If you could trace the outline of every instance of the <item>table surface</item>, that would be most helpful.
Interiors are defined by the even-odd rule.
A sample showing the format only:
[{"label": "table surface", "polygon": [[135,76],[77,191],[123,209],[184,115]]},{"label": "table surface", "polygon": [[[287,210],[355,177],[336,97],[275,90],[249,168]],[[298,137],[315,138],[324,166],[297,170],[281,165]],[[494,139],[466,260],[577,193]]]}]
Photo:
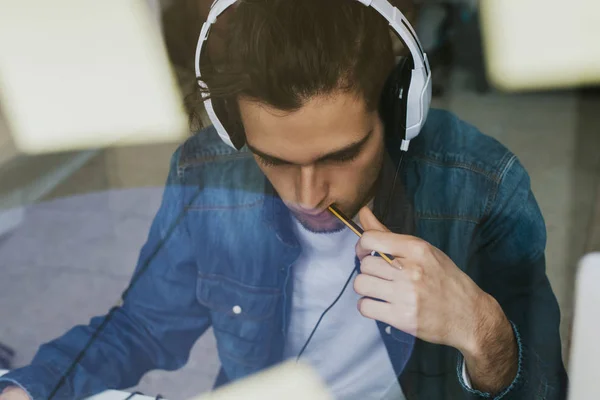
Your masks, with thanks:
[{"label": "table surface", "polygon": [[[132,393],[121,391],[109,390],[97,395],[88,398],[87,400],[124,400],[129,397]],[[156,398],[147,396],[140,395],[136,395],[130,400],[153,400]],[[4,370],[0,370],[0,377],[9,371]]]}]

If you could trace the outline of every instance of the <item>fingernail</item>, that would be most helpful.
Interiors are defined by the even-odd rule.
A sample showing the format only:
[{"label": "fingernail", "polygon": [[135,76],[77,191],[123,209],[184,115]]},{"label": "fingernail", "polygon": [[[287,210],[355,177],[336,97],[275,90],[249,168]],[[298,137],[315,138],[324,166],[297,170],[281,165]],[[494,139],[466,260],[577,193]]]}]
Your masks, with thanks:
[{"label": "fingernail", "polygon": [[399,260],[397,259],[399,258],[396,258],[392,260],[392,262],[393,266],[401,270],[403,269],[403,268]]}]

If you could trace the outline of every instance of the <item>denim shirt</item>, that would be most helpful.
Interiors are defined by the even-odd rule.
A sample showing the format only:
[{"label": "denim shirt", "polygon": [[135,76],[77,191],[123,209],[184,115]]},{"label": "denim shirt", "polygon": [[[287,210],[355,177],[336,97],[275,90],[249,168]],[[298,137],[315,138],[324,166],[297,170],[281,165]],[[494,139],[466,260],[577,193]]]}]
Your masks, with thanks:
[{"label": "denim shirt", "polygon": [[[54,399],[82,398],[109,389],[134,387],[146,372],[153,369],[176,370],[187,362],[192,345],[212,325],[222,366],[216,385],[239,379],[282,361],[285,338],[291,311],[291,267],[302,251],[291,229],[289,212],[258,167],[247,148],[237,152],[221,142],[212,126],[194,135],[174,154],[162,204],[153,222],[131,284],[122,305],[111,310],[111,320],[58,390]],[[461,379],[462,356],[455,348],[427,343],[378,321],[381,335],[407,399],[565,399],[567,379],[561,356],[559,307],[546,275],[544,254],[546,239],[545,223],[530,188],[529,176],[515,156],[499,143],[446,111],[431,110],[426,124],[405,155],[399,185],[390,193],[398,155],[396,138],[388,138],[380,191],[376,194],[374,212],[380,219],[389,203],[384,222],[393,232],[415,234],[443,251],[486,292],[495,297],[512,323],[518,346],[518,371],[515,380],[499,394],[493,395],[469,389]],[[0,389],[10,383],[22,386],[35,400],[47,399],[64,372],[104,320],[97,316],[86,326],[77,326],[61,337],[40,347],[31,364],[0,377]]]}]

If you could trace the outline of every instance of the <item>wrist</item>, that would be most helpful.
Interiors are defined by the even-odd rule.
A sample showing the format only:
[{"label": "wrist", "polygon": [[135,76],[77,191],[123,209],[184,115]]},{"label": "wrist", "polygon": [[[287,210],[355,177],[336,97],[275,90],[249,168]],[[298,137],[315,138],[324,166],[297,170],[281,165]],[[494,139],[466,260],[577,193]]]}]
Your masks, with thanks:
[{"label": "wrist", "polygon": [[456,326],[460,329],[456,332],[454,344],[449,344],[458,350],[467,358],[478,358],[482,356],[487,343],[490,339],[488,335],[496,329],[492,325],[497,325],[500,318],[498,311],[494,305],[495,299],[481,290],[472,300],[469,307],[464,307],[464,313],[465,317],[461,323]]},{"label": "wrist", "polygon": [[485,294],[479,303],[480,307],[473,313],[476,318],[473,330],[469,336],[471,337],[470,343],[465,343],[462,349],[459,349],[464,356],[466,367],[474,387],[482,391],[495,393],[510,385],[516,375],[518,367],[518,348],[512,325],[497,302],[492,296]]},{"label": "wrist", "polygon": [[499,339],[506,337],[508,331],[512,336],[512,328],[501,307],[493,297],[483,291],[478,298],[474,309],[471,314],[474,320],[469,324],[470,332],[463,336],[467,339],[460,350],[466,358],[481,360],[485,358],[488,353],[487,349],[493,344],[497,344]]}]

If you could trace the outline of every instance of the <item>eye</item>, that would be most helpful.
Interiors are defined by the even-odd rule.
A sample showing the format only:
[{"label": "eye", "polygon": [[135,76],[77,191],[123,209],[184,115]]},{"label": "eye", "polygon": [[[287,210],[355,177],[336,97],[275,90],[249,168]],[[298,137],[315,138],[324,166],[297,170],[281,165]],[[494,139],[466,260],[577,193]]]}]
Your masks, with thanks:
[{"label": "eye", "polygon": [[272,161],[273,160],[266,159],[258,155],[256,155],[256,159],[257,159],[259,163],[266,167],[273,167],[281,165],[284,165],[284,163]]},{"label": "eye", "polygon": [[269,167],[271,167],[275,165],[274,163],[259,156],[256,157],[256,158],[258,162],[264,166]]},{"label": "eye", "polygon": [[359,154],[358,150],[353,152],[336,156],[329,159],[328,161],[335,163],[343,163],[350,162],[354,160],[358,157]]}]

